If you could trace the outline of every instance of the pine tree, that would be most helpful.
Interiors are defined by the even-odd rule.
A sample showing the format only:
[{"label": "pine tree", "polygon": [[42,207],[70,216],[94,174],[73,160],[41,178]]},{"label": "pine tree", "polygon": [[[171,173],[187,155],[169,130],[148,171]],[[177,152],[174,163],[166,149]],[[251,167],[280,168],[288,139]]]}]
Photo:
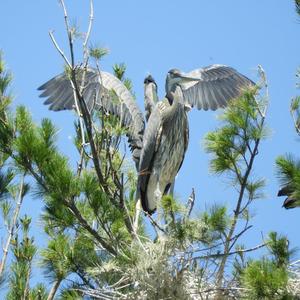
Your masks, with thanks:
[{"label": "pine tree", "polygon": [[[40,124],[34,123],[29,111],[21,105],[13,112],[9,106],[9,99],[4,92],[10,82],[1,63],[0,142],[0,185],[0,193],[4,220],[12,220],[13,228],[22,228],[18,231],[11,230],[9,246],[13,254],[6,280],[10,287],[6,299],[181,299],[294,299],[289,286],[290,278],[289,267],[292,254],[287,238],[274,233],[269,233],[269,239],[247,249],[240,241],[253,226],[251,215],[251,203],[261,198],[264,180],[253,176],[253,172],[260,144],[267,136],[265,121],[268,100],[262,95],[267,86],[263,69],[259,68],[262,81],[254,88],[246,91],[237,99],[233,100],[220,116],[220,123],[217,129],[207,134],[205,147],[210,156],[211,173],[229,178],[229,185],[238,194],[232,199],[233,211],[223,205],[213,205],[204,212],[194,213],[195,194],[193,190],[185,203],[169,195],[163,197],[160,209],[161,217],[159,221],[149,215],[140,217],[137,232],[133,227],[135,212],[136,175],[133,166],[121,150],[122,138],[127,132],[118,119],[103,110],[89,112],[84,102],[84,88],[80,79],[91,64],[99,71],[102,57],[108,53],[106,49],[87,46],[93,18],[92,0],[89,27],[83,36],[70,22],[65,3],[61,0],[70,49],[70,59],[66,56],[57,43],[52,32],[51,39],[66,65],[64,70],[74,88],[76,101],[76,111],[74,147],[77,151],[77,167],[72,167],[69,157],[62,154],[57,145],[58,130],[50,119],[43,119]],[[29,177],[35,182],[30,190],[43,201],[45,211],[41,214],[48,245],[43,249],[38,249],[29,233],[31,219],[26,216],[20,218],[17,209],[29,187],[25,182]],[[30,281],[35,256],[46,276],[47,284],[38,284],[33,287]],[[131,82],[126,76],[126,65],[117,63],[113,68],[114,75],[124,82],[129,90],[133,89]],[[75,63],[75,43],[83,43],[82,62]],[[247,254],[264,247],[267,253],[260,259],[249,259]],[[10,208],[8,195],[16,200],[15,215]],[[8,159],[12,170],[4,164]],[[116,96],[112,92],[112,101],[117,101]]]}]

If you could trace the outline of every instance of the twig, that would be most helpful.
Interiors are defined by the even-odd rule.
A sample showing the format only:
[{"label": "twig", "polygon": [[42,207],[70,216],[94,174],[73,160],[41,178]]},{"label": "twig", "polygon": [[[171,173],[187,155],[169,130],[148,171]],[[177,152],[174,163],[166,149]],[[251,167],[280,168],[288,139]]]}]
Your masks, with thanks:
[{"label": "twig", "polygon": [[54,37],[53,32],[54,31],[50,31],[49,34],[52,41],[55,47],[60,54],[61,55],[68,66],[70,69],[72,66],[68,59],[64,53],[59,46]]},{"label": "twig", "polygon": [[241,235],[243,235],[245,232],[253,227],[253,225],[246,226],[248,225],[246,224],[244,229],[242,230],[237,234],[235,236],[232,240],[233,241],[230,247],[229,246],[229,251],[233,248],[235,244]]},{"label": "twig", "polygon": [[[266,99],[269,99],[269,95],[267,79],[266,74],[264,70],[261,65],[258,65],[258,72],[261,78],[262,85],[265,87],[266,93]],[[263,119],[264,118],[265,118],[268,106],[267,104],[265,105],[263,113],[260,109],[259,104],[255,99],[257,106],[258,111]]]},{"label": "twig", "polygon": [[26,300],[28,299],[29,287],[30,276],[31,270],[31,266],[29,266],[28,269],[28,271],[26,275],[26,279],[25,284],[23,298],[22,296],[21,300]]},{"label": "twig", "polygon": [[70,51],[71,57],[71,65],[73,71],[73,69],[75,64],[74,60],[73,43],[73,36],[72,32],[70,28],[67,11],[64,1],[65,0],[60,0],[60,2],[62,6],[64,14],[64,17],[66,29],[68,37]]},{"label": "twig", "polygon": [[93,0],[91,0],[90,3],[90,13],[88,29],[86,35],[83,45],[85,59],[84,60],[84,65],[87,65],[88,56],[87,45],[90,35],[92,27],[94,16]]},{"label": "twig", "polygon": [[72,202],[72,203],[68,205],[82,226],[99,242],[101,246],[113,255],[113,256],[117,255],[117,254],[116,250],[111,247],[98,233],[97,231],[92,228],[84,218],[73,201]]},{"label": "twig", "polygon": [[189,197],[186,207],[187,209],[187,213],[185,217],[185,220],[187,220],[190,216],[194,206],[195,198],[195,193],[194,188],[192,188],[192,192],[190,196]]},{"label": "twig", "polygon": [[217,258],[223,257],[227,257],[235,254],[239,254],[244,253],[251,252],[266,246],[268,244],[264,243],[257,246],[251,248],[238,250],[232,252],[224,253],[226,252],[222,253],[212,254],[208,255],[200,256],[193,257],[194,260],[199,259]]},{"label": "twig", "polygon": [[145,213],[148,217],[149,218],[152,225],[157,228],[162,232],[166,234],[166,231],[155,221],[149,213],[145,212]]},{"label": "twig", "polygon": [[[235,230],[238,219],[241,212],[241,208],[243,199],[249,177],[253,166],[254,160],[258,152],[258,147],[261,139],[260,137],[255,140],[253,149],[250,156],[249,163],[242,177],[242,180],[240,184],[240,190],[239,195],[234,213],[233,220],[228,234],[226,238],[224,249],[224,255],[223,255],[217,275],[216,283],[218,288],[221,288],[227,259],[226,253],[230,253],[230,243]],[[262,113],[260,123],[260,128],[263,128],[265,117]]]}]

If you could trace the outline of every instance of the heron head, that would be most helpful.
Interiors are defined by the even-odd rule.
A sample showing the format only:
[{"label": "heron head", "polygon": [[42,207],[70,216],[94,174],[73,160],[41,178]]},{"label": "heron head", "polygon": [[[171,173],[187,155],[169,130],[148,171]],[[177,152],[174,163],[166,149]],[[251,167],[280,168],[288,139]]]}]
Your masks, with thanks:
[{"label": "heron head", "polygon": [[169,70],[166,78],[166,82],[165,86],[166,92],[167,93],[171,91],[175,91],[175,87],[180,83],[181,77],[181,71],[177,69],[173,69]]},{"label": "heron head", "polygon": [[144,80],[144,84],[154,83],[156,86],[156,83],[153,77],[149,74]]},{"label": "heron head", "polygon": [[198,81],[201,79],[189,76],[177,69],[170,69],[167,75],[166,82],[166,91],[174,91],[176,87],[176,85],[179,85],[179,87],[181,83],[193,81]]}]

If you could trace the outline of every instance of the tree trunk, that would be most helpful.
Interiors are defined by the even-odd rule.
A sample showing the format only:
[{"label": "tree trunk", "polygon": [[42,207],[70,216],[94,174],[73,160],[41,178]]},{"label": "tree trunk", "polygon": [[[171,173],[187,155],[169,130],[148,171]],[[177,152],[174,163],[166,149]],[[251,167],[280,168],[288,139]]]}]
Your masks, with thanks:
[{"label": "tree trunk", "polygon": [[47,300],[53,300],[56,293],[60,285],[61,281],[61,279],[59,279],[54,282],[52,287],[48,295],[48,296]]}]

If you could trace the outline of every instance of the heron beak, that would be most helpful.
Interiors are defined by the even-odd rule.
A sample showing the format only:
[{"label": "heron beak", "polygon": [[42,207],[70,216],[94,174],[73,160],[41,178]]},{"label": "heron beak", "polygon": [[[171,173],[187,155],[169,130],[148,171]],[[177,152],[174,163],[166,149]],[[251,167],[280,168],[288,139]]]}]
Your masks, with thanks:
[{"label": "heron beak", "polygon": [[187,113],[188,112],[192,109],[192,106],[189,104],[185,103],[184,105],[184,109]]},{"label": "heron beak", "polygon": [[180,78],[184,81],[188,82],[193,81],[199,81],[202,79],[195,77],[193,77],[182,74],[181,76],[180,74]]}]

